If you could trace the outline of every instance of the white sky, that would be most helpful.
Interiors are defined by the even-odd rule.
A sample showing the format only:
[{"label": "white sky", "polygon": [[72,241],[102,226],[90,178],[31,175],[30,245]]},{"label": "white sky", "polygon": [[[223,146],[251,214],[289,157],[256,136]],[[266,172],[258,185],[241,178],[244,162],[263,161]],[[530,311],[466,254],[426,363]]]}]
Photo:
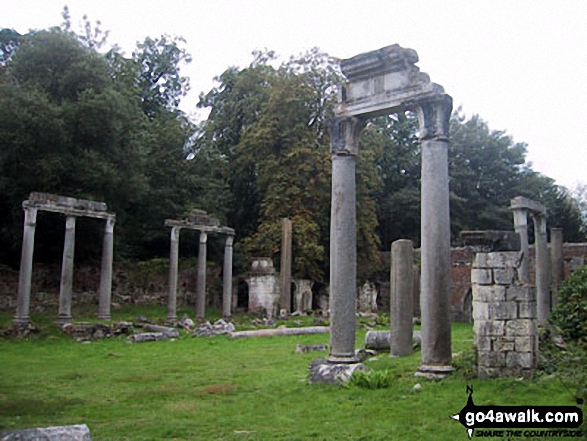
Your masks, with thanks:
[{"label": "white sky", "polygon": [[100,19],[103,30],[110,30],[109,42],[120,46],[129,55],[137,41],[166,34],[183,36],[194,61],[183,72],[191,78],[191,91],[181,105],[186,112],[193,113],[200,93],[213,87],[213,77],[220,74],[229,66],[244,67],[250,63],[252,50],[267,48],[286,58],[316,46],[335,57],[346,58],[395,43],[418,51],[420,69],[430,75],[432,81],[442,85],[466,115],[478,114],[495,130],[505,130],[515,141],[528,143],[528,158],[535,170],[556,179],[557,183],[572,188],[578,182],[587,182],[587,151],[581,130],[587,126],[587,1],[581,0],[389,0],[383,1],[311,0],[171,0],[164,2],[136,0],[3,0],[0,28],[8,27],[24,33],[31,29],[42,29],[61,24],[63,5],[68,4],[75,30],[84,13],[93,22]]}]

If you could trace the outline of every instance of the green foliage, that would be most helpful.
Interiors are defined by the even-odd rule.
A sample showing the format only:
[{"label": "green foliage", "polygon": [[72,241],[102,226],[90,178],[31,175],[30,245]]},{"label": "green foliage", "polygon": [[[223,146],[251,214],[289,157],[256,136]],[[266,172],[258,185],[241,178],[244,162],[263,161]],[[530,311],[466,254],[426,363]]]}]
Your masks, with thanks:
[{"label": "green foliage", "polygon": [[559,292],[559,298],[557,306],[551,313],[550,321],[561,329],[566,337],[574,341],[587,345],[587,267],[583,267],[572,274],[561,286]]},{"label": "green foliage", "polygon": [[348,382],[348,385],[368,389],[379,389],[391,387],[395,379],[394,375],[389,370],[371,370],[365,371],[355,370]]}]

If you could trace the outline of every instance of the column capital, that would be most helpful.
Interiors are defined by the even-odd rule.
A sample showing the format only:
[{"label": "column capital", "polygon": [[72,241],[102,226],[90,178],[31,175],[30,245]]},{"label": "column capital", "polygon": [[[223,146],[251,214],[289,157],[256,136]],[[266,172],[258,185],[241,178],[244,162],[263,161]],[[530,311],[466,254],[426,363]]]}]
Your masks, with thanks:
[{"label": "column capital", "polygon": [[417,113],[419,121],[420,131],[420,141],[429,140],[448,141],[449,135],[449,123],[453,105],[452,98],[448,95],[444,94],[436,99],[420,103],[417,107]]},{"label": "column capital", "polygon": [[327,124],[330,133],[331,147],[331,153],[334,155],[350,155],[354,156],[358,155],[359,149],[359,140],[366,123],[363,119],[349,116],[339,116],[330,119]]},{"label": "column capital", "polygon": [[200,235],[199,240],[200,244],[205,244],[207,241],[207,233],[204,231],[200,231]]},{"label": "column capital", "polygon": [[72,216],[68,215],[66,218],[66,229],[71,229],[75,228],[76,220],[76,216]]},{"label": "column capital", "polygon": [[228,247],[232,247],[233,245],[234,236],[232,235],[227,235],[226,239],[226,243],[225,246]]}]

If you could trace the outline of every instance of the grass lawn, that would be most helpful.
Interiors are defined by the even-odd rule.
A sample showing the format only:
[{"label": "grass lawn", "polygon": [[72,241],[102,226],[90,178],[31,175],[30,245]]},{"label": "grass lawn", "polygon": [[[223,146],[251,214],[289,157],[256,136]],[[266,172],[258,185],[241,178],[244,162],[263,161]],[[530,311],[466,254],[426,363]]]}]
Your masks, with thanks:
[{"label": "grass lawn", "polygon": [[[453,352],[464,354],[454,358],[458,372],[439,383],[413,377],[420,360],[420,352],[401,359],[390,359],[386,353],[367,363],[372,369],[389,371],[396,379],[390,388],[372,390],[354,386],[346,387],[307,384],[308,367],[312,359],[327,355],[323,353],[296,354],[296,344],[329,343],[329,335],[254,338],[230,340],[223,336],[212,338],[194,338],[185,334],[175,341],[130,344],[122,337],[79,344],[50,325],[53,314],[32,317],[42,330],[41,334],[25,340],[0,339],[0,430],[86,423],[94,440],[416,440],[467,440],[465,428],[449,418],[466,404],[466,384],[473,384],[475,404],[518,405],[574,405],[574,389],[560,379],[543,376],[531,381],[512,379],[485,381],[470,379],[470,359],[473,334],[470,324],[453,323]],[[140,315],[164,320],[164,308],[135,308],[115,312],[113,320],[128,320]],[[4,312],[0,317],[0,326],[8,327],[12,315]],[[237,330],[250,323],[247,317],[237,317]],[[362,345],[365,331],[358,330],[357,346]],[[419,392],[411,392],[416,383],[423,385]]]}]

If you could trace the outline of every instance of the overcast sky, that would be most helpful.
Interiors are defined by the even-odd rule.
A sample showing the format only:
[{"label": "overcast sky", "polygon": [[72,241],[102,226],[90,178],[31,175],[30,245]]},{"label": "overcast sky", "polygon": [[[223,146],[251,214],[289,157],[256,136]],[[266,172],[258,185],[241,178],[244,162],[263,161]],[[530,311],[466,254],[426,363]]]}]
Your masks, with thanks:
[{"label": "overcast sky", "polygon": [[461,106],[466,115],[478,114],[495,130],[505,130],[515,141],[528,143],[528,158],[535,170],[556,179],[557,183],[572,188],[578,182],[587,182],[587,150],[583,133],[587,126],[587,0],[402,0],[373,1],[321,0],[170,0],[166,2],[139,0],[3,0],[0,28],[8,27],[24,33],[31,29],[42,29],[61,24],[63,5],[68,4],[75,31],[84,14],[92,21],[101,20],[103,29],[110,31],[109,43],[118,44],[129,55],[137,41],[166,34],[183,36],[194,61],[183,71],[191,79],[191,91],[181,106],[188,113],[194,113],[200,92],[209,90],[213,85],[213,77],[220,74],[229,66],[245,67],[250,63],[252,50],[267,48],[286,58],[316,46],[337,58],[346,58],[395,43],[417,50],[420,60],[418,66],[453,97],[455,107]]}]

